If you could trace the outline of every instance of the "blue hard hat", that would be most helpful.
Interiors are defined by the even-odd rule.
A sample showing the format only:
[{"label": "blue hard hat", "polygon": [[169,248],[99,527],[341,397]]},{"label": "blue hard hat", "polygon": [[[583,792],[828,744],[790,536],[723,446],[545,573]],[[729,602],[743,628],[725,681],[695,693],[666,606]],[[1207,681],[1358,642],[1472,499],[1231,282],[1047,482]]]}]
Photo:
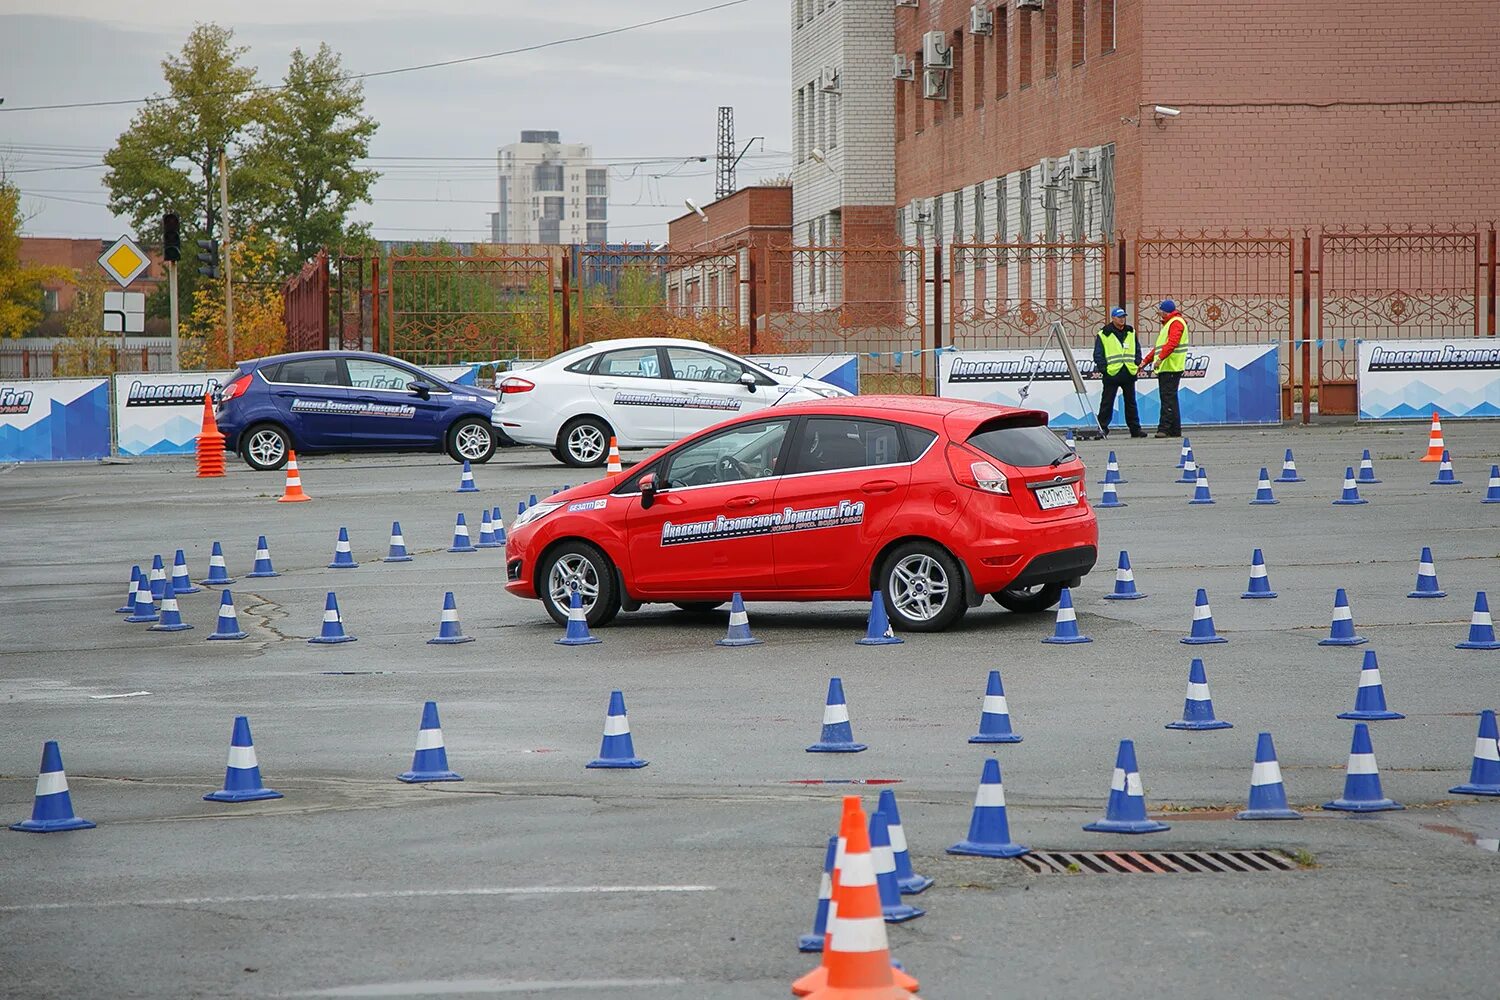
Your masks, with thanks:
[{"label": "blue hard hat", "polygon": [[1125,318],[1127,314],[1126,311],[1123,307],[1116,307],[1111,310],[1111,317]]},{"label": "blue hard hat", "polygon": [[1170,299],[1165,299],[1160,302],[1159,310],[1164,313],[1172,313],[1178,311],[1174,301]]}]

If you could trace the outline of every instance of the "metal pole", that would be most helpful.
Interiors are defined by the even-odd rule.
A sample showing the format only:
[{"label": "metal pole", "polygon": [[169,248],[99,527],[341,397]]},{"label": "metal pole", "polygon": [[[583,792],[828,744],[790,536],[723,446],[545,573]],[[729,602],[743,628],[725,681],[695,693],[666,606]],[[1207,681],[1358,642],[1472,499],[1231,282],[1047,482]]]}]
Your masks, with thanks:
[{"label": "metal pole", "polygon": [[227,177],[228,163],[226,153],[221,151],[219,157],[219,170],[221,209],[222,262],[224,274],[225,290],[226,363],[231,366],[235,363],[234,358],[234,332],[232,286],[232,242],[230,221]]},{"label": "metal pole", "polygon": [[168,270],[169,292],[170,334],[171,340],[171,364],[174,371],[180,370],[178,267],[178,263],[174,261],[166,263]]},{"label": "metal pole", "polygon": [[[1311,329],[1311,271],[1312,265],[1310,236],[1305,233],[1302,239],[1301,327],[1303,336],[1302,351],[1302,398],[1301,402],[1302,424],[1306,426],[1310,424],[1311,368],[1312,363],[1311,352],[1313,333]],[[1321,278],[1321,258],[1322,244],[1320,235],[1319,248],[1319,270]],[[1320,307],[1319,314],[1319,335],[1321,335],[1322,312]],[[1321,384],[1321,351],[1320,347],[1319,378]]]}]

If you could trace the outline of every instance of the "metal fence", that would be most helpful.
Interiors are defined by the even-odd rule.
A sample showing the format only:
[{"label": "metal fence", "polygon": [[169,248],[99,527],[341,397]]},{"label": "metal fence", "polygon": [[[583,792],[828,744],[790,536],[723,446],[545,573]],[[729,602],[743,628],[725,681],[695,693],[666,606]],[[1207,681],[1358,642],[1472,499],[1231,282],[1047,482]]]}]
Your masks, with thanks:
[{"label": "metal fence", "polygon": [[422,255],[392,255],[383,262],[387,281],[379,299],[383,310],[383,346],[389,353],[418,363],[441,364],[470,360],[549,357],[561,349],[556,290],[557,264],[552,256]]},{"label": "metal fence", "polygon": [[1107,311],[1113,294],[1110,263],[1111,244],[1101,243],[1031,243],[953,244],[949,249],[946,284],[948,291],[948,342],[956,347],[971,349],[1001,349],[1033,347],[1047,336],[1053,321],[1061,321],[1069,331],[1088,332]]},{"label": "metal fence", "polygon": [[748,352],[750,301],[748,251],[708,252],[643,249],[573,248],[562,272],[563,293],[562,334],[564,346],[629,337],[678,337],[702,341],[733,351]]},{"label": "metal fence", "polygon": [[282,287],[283,317],[286,329],[286,351],[305,351],[325,349],[328,345],[329,258],[326,251],[320,250],[313,259],[305,263],[298,274],[287,280]]}]

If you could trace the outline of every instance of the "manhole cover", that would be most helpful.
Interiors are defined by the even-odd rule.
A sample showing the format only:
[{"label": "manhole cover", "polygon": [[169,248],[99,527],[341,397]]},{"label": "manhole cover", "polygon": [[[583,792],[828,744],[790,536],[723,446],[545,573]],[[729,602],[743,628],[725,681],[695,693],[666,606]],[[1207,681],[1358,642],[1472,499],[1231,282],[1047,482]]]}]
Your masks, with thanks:
[{"label": "manhole cover", "polygon": [[1113,874],[1130,873],[1154,874],[1253,873],[1295,870],[1300,866],[1292,858],[1278,850],[1235,850],[1231,851],[1101,852],[1067,852],[1033,851],[1017,859],[1034,873],[1088,874],[1093,873]]}]

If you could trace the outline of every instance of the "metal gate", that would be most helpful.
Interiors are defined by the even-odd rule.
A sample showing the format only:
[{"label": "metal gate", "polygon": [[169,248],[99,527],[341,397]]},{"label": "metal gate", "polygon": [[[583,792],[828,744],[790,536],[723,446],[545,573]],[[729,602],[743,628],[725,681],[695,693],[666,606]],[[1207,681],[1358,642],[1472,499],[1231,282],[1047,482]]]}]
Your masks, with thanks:
[{"label": "metal gate", "polygon": [[329,259],[326,251],[320,250],[314,257],[303,265],[299,273],[286,281],[282,288],[283,321],[286,333],[285,350],[295,352],[327,349],[328,343],[328,327]]},{"label": "metal gate", "polygon": [[420,364],[445,364],[463,361],[549,357],[558,352],[557,317],[561,291],[554,284],[558,267],[552,256],[394,255],[386,260],[387,279],[383,295],[385,344],[387,352]]}]

